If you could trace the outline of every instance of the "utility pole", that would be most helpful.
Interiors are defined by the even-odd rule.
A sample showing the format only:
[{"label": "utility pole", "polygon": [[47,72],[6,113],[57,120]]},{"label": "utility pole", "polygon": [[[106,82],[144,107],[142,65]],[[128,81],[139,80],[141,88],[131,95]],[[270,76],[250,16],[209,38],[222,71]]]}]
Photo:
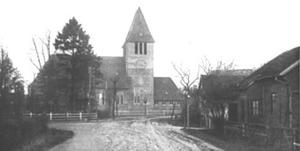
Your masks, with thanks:
[{"label": "utility pole", "polygon": [[144,112],[146,118],[147,114],[147,100],[146,96],[144,96],[144,100],[145,110],[145,114]]},{"label": "utility pole", "polygon": [[187,128],[191,127],[190,126],[190,115],[189,111],[190,101],[190,97],[191,96],[187,95]]},{"label": "utility pole", "polygon": [[115,116],[115,104],[116,100],[115,102],[116,98],[116,81],[114,78],[113,83],[113,96],[112,109],[112,117],[114,120]]},{"label": "utility pole", "polygon": [[114,77],[112,78],[114,79],[111,79],[113,83],[113,95],[112,110],[112,118],[115,118],[115,109],[116,101],[117,89],[116,85],[118,80],[119,80],[119,75],[117,72]]},{"label": "utility pole", "polygon": [[88,67],[88,73],[89,77],[88,86],[88,120],[90,120],[91,105],[91,84],[92,76],[91,78],[92,74],[92,68],[90,67]]}]

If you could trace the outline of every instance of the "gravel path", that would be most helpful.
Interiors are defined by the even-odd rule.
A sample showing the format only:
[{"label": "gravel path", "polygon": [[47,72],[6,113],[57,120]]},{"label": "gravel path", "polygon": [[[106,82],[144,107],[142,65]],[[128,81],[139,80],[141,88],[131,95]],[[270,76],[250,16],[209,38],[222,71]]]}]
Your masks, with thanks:
[{"label": "gravel path", "polygon": [[96,123],[50,123],[49,126],[55,128],[62,129],[71,130],[75,133],[74,137],[59,145],[54,147],[49,151],[177,151],[181,150],[188,151],[221,151],[221,150],[199,139],[186,134],[181,131],[180,128],[171,126],[166,124],[160,124],[151,122],[147,119],[142,119],[138,120],[118,120],[114,121],[110,120],[103,121]]}]

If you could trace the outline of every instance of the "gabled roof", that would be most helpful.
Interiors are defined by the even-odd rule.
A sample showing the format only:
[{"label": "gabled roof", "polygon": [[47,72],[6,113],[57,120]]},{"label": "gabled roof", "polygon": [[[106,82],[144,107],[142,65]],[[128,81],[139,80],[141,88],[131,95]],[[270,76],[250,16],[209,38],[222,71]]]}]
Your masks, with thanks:
[{"label": "gabled roof", "polygon": [[183,100],[183,96],[180,94],[179,90],[175,84],[170,77],[154,77],[154,100],[165,101],[178,101]]},{"label": "gabled roof", "polygon": [[148,42],[153,43],[154,41],[154,40],[147,25],[143,15],[141,11],[140,7],[139,7],[135,14],[134,18],[127,36],[125,43],[128,42]]},{"label": "gabled roof", "polygon": [[296,62],[298,61],[299,57],[299,55],[300,47],[297,47],[290,50],[284,52],[273,59],[255,71],[241,82],[240,84],[242,87],[246,87],[255,81],[258,80],[266,78],[269,78],[281,76],[280,74]]},{"label": "gabled roof", "polygon": [[104,88],[102,89],[109,88],[113,88],[113,82],[112,82],[116,76],[117,78],[116,88],[129,88],[130,86],[130,76],[129,78],[126,74],[125,66],[125,62],[123,57],[101,57],[101,63],[100,70],[103,75],[103,77],[104,81],[100,83],[99,88]]}]

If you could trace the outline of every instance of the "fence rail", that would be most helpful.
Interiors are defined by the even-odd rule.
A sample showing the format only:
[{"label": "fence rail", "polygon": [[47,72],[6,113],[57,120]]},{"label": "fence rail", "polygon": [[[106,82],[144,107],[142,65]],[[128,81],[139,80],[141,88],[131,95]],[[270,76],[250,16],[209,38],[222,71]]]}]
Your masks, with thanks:
[{"label": "fence rail", "polygon": [[[143,116],[147,115],[148,116],[167,116],[172,115],[172,110],[131,110],[133,111],[125,110],[120,110],[115,114],[118,116]],[[182,112],[178,110],[174,110],[174,114],[178,114]]]},{"label": "fence rail", "polygon": [[[45,114],[50,121],[73,121],[90,120],[94,120],[98,119],[97,113],[81,113],[83,112],[75,113],[70,113],[66,112],[68,113],[49,113]],[[28,119],[39,117],[44,115],[41,113],[26,113],[22,115],[24,116],[22,117],[26,118],[30,118]]]}]

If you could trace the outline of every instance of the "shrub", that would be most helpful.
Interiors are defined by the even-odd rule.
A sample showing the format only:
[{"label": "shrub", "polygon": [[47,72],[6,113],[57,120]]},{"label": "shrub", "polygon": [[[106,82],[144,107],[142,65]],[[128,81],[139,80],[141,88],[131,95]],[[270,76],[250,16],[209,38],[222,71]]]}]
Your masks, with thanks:
[{"label": "shrub", "polygon": [[110,117],[110,110],[99,110],[97,111],[98,117],[99,119],[108,118]]}]

